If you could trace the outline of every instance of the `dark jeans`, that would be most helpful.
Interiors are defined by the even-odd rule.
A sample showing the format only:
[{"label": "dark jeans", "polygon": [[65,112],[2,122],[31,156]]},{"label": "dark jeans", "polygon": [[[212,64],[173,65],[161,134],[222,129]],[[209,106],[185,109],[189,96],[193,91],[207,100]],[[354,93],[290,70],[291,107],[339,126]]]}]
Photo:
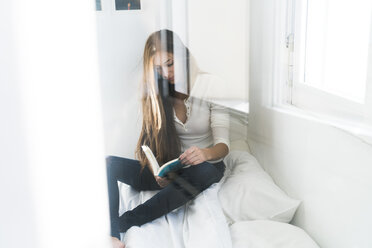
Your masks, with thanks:
[{"label": "dark jeans", "polygon": [[[141,171],[141,167],[139,161],[120,157],[110,156],[106,158],[107,172],[111,226],[111,236],[120,238],[119,232],[126,232],[131,226],[140,226],[162,216],[183,205],[214,183],[219,182],[224,173],[225,165],[223,161],[213,164],[206,162],[197,165],[182,169],[177,172],[169,185],[163,188],[159,186],[150,170],[146,167]],[[147,190],[161,190],[150,199],[130,211],[125,212],[121,217],[118,213],[119,207],[119,193],[117,181],[122,182],[131,186],[138,191]]]}]

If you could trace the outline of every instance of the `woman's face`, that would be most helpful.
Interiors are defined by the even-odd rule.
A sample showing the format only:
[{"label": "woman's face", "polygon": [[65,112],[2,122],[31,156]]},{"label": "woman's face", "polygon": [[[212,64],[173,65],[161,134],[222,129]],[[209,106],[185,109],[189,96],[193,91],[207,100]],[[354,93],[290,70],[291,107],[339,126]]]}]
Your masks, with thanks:
[{"label": "woman's face", "polygon": [[163,78],[167,79],[170,83],[174,84],[174,58],[172,53],[164,52],[157,52],[154,56],[154,66],[157,71]]}]

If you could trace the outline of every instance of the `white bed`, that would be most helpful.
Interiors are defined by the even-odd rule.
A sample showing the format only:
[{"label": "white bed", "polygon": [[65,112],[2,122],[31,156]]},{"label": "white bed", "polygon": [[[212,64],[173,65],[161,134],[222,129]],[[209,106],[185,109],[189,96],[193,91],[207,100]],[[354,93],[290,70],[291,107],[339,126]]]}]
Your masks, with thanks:
[{"label": "white bed", "polygon": [[[199,195],[191,202],[158,219],[139,227],[133,227],[121,236],[127,248],[157,247],[168,248],[211,247],[232,248],[320,248],[302,229],[289,224],[300,202],[287,196],[273,181],[269,175],[263,170],[256,160],[248,151],[244,143],[234,142],[232,150],[224,160],[227,168],[225,175],[219,183],[213,185]],[[118,182],[121,197],[119,214],[131,209],[150,198],[155,192],[138,192],[132,189],[128,185]]]}]

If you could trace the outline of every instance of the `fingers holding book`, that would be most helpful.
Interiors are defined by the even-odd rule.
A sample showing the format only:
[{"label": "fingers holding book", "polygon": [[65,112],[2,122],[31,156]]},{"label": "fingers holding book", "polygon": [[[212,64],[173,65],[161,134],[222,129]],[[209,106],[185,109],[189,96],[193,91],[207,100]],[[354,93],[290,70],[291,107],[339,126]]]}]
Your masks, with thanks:
[{"label": "fingers holding book", "polygon": [[170,180],[165,177],[163,177],[155,176],[155,178],[160,187],[164,188],[165,187],[170,183]]}]

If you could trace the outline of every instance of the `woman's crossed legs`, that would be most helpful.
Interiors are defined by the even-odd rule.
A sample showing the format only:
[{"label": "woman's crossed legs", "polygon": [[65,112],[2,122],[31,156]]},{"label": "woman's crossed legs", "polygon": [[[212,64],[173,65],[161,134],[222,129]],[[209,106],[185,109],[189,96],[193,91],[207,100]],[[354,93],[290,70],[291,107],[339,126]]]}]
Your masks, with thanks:
[{"label": "woman's crossed legs", "polygon": [[[145,167],[141,173],[141,167],[138,160],[110,156],[106,158],[107,172],[111,225],[111,235],[120,239],[120,232],[126,232],[131,226],[140,226],[162,216],[183,205],[214,183],[220,181],[223,175],[225,167],[223,161],[213,164],[206,162],[179,170],[175,175],[170,184],[163,188],[159,186],[149,168]],[[160,190],[157,194],[142,204],[131,210],[126,212],[121,216],[118,215],[119,205],[119,191],[117,185],[117,180],[131,186],[138,191],[147,190]]]}]

